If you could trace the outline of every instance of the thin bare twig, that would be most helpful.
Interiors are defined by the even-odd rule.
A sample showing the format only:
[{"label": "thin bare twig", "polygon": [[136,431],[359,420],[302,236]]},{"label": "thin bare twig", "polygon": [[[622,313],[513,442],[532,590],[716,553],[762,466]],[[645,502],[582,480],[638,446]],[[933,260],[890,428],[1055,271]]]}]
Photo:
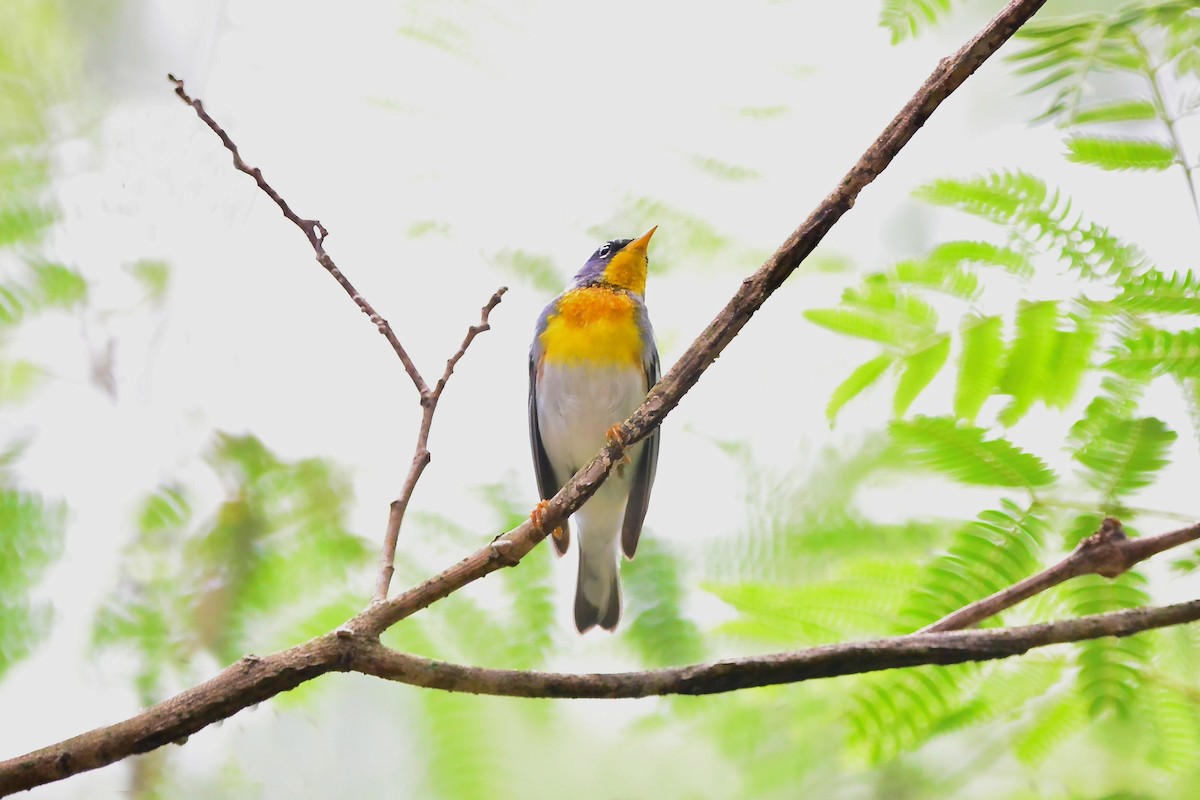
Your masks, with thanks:
[{"label": "thin bare twig", "polygon": [[238,170],[252,177],[258,186],[280,209],[286,218],[296,225],[304,233],[316,255],[316,259],[331,275],[387,340],[399,358],[418,392],[422,397],[429,392],[428,386],[389,324],[354,287],[326,252],[323,243],[329,233],[319,221],[301,218],[263,177],[260,169],[249,165],[242,159],[238,147],[220,125],[205,110],[200,100],[191,98],[185,90],[184,81],[169,74],[168,79],[175,87],[175,94],[192,108],[200,119],[215,133],[232,156],[234,165]]},{"label": "thin bare twig", "polygon": [[428,448],[428,441],[434,413],[443,391],[455,367],[478,334],[490,329],[489,314],[500,302],[507,288],[501,286],[482,309],[479,324],[470,327],[458,351],[448,360],[444,371],[432,390],[422,395],[423,411],[413,458],[399,497],[390,504],[389,518],[380,560],[380,568],[373,597],[373,603],[386,600],[394,569],[395,554],[402,522],[417,482],[431,458]]},{"label": "thin bare twig", "polygon": [[1113,579],[1154,554],[1200,539],[1200,523],[1158,535],[1133,539],[1127,537],[1120,522],[1113,518],[1106,518],[1097,532],[1081,541],[1072,553],[1060,562],[1014,585],[964,607],[920,630],[918,634],[965,629],[973,625],[1072,578],[1088,574],[1096,574]]},{"label": "thin bare twig", "polygon": [[240,171],[251,176],[259,187],[280,209],[285,217],[301,229],[313,248],[318,262],[327,270],[388,341],[399,358],[418,392],[423,411],[413,458],[398,497],[391,502],[380,562],[380,570],[373,597],[374,601],[385,600],[394,571],[394,563],[400,528],[417,482],[431,458],[428,448],[428,439],[436,406],[454,368],[476,336],[490,328],[488,315],[500,302],[507,288],[501,286],[483,308],[480,323],[470,327],[458,351],[449,359],[442,375],[431,390],[389,324],[354,287],[325,251],[323,243],[329,233],[319,221],[300,218],[286,201],[263,177],[260,169],[247,164],[242,158],[238,147],[229,135],[204,108],[202,102],[189,96],[181,79],[168,75],[176,93],[220,139],[232,156],[234,165]]}]

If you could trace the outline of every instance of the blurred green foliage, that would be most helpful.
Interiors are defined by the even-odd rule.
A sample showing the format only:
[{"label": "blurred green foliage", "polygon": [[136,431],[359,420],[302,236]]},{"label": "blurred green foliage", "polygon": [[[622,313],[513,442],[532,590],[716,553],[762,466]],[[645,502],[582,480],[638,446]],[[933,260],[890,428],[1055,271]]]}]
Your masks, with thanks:
[{"label": "blurred green foliage", "polygon": [[[854,399],[890,378],[895,418],[887,428],[889,459],[864,459],[869,471],[854,476],[859,491],[895,479],[897,460],[907,481],[922,473],[993,495],[992,505],[973,521],[915,519],[926,540],[923,554],[895,550],[880,564],[878,541],[854,539],[855,493],[838,494],[825,505],[819,490],[775,497],[794,508],[794,522],[747,522],[748,537],[791,535],[797,544],[771,544],[773,553],[800,551],[818,530],[841,531],[841,547],[811,551],[811,564],[790,574],[760,558],[737,558],[722,579],[706,586],[738,615],[719,630],[737,642],[782,647],[910,632],[1052,563],[1099,527],[1104,514],[1119,514],[1129,528],[1154,512],[1131,510],[1134,498],[1168,469],[1181,446],[1197,448],[1196,432],[1142,410],[1149,384],[1167,377],[1195,421],[1200,285],[1192,271],[1160,271],[1138,247],[1084,217],[1081,207],[1028,172],[997,171],[970,178],[934,180],[917,190],[918,199],[985,220],[1001,230],[996,242],[952,242],[864,277],[834,307],[805,311],[806,319],[840,335],[860,338],[878,349],[835,388],[827,409],[831,424]],[[1200,737],[1199,641],[1193,627],[1120,639],[1100,639],[1004,662],[898,671],[824,683],[820,704],[798,691],[790,711],[838,743],[814,750],[806,734],[779,727],[788,742],[739,751],[741,765],[776,749],[836,760],[872,789],[816,792],[827,797],[1186,797],[1200,792],[1200,767],[1179,752]],[[1195,112],[1200,90],[1195,54],[1200,35],[1200,10],[1195,3],[1138,3],[1109,14],[1035,22],[1020,33],[1025,47],[1012,59],[1050,101],[1045,115],[1065,128],[1067,158],[1107,169],[1180,169],[1188,192],[1159,202],[1193,203],[1196,155],[1177,134],[1177,122]],[[1113,581],[1094,576],[1068,582],[984,624],[1023,623],[1137,607],[1153,603],[1155,583],[1146,572],[1132,571]],[[941,16],[951,3],[884,3],[884,21],[901,39]],[[954,390],[952,408],[910,416],[907,410],[939,376]],[[770,699],[740,695],[713,719],[768,711]],[[772,794],[762,791],[761,775],[746,778],[757,796],[791,796],[815,770],[801,770]],[[1072,296],[1038,296],[1043,275],[1071,278]],[[1040,407],[1055,413],[1031,441],[1025,424]],[[1196,569],[1197,558],[1184,555],[1175,566],[1184,573]],[[1106,125],[1104,137],[1076,131]],[[1013,300],[1012,281],[1028,289]],[[1038,442],[1032,452],[1016,442]]]},{"label": "blurred green foliage", "polygon": [[[51,619],[52,607],[47,598],[36,597],[33,592],[47,566],[60,555],[65,512],[64,504],[43,499],[40,495],[15,488],[4,473],[0,471],[0,679],[18,661],[27,655],[35,644],[47,630]],[[4,454],[6,461],[10,452]]]},{"label": "blurred green foliage", "polygon": [[198,677],[199,655],[208,654],[218,665],[228,664],[253,649],[283,647],[303,638],[302,631],[322,632],[329,628],[311,624],[312,618],[345,620],[358,609],[355,592],[342,579],[369,559],[370,547],[345,527],[344,517],[352,496],[348,480],[322,459],[281,460],[254,437],[218,434],[206,460],[225,488],[226,498],[210,518],[196,520],[184,485],[164,484],[145,498],[137,518],[138,534],[124,554],[118,587],[97,615],[93,642],[99,650],[120,649],[136,656],[135,681],[141,701],[147,704]]},{"label": "blurred green foliage", "polygon": [[[47,372],[38,364],[5,353],[18,327],[37,315],[76,308],[87,298],[87,284],[75,270],[42,257],[42,245],[59,214],[51,195],[51,118],[56,103],[69,95],[80,67],[74,29],[66,22],[60,3],[15,0],[0,5],[0,416],[8,413],[11,406],[31,400]],[[16,469],[28,443],[5,418],[0,426],[0,677],[30,653],[49,628],[53,607],[37,588],[49,565],[61,555],[67,505],[22,485]]]}]

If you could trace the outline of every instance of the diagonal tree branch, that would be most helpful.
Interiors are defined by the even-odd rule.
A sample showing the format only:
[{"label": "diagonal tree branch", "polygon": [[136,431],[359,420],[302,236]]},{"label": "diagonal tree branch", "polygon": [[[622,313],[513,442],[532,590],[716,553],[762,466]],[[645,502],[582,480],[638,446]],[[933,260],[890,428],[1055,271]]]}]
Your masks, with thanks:
[{"label": "diagonal tree branch", "polygon": [[387,340],[399,358],[418,392],[423,397],[429,392],[429,388],[386,319],[379,315],[363,296],[354,287],[326,252],[323,244],[328,232],[319,220],[301,218],[264,178],[260,169],[249,165],[242,159],[238,147],[220,125],[205,110],[201,101],[189,96],[182,80],[169,73],[167,78],[175,87],[175,94],[192,108],[200,119],[215,133],[232,156],[234,165],[237,169],[253,178],[258,186],[280,209],[286,218],[298,227],[304,234],[315,252],[317,261],[324,267]]},{"label": "diagonal tree branch", "polygon": [[[500,567],[514,565],[546,535],[527,522],[457,564],[391,600],[380,600],[336,631],[266,658],[246,657],[211,680],[167,700],[126,721],[5,762],[0,762],[0,794],[31,788],[179,740],[234,713],[327,672],[361,669],[388,670],[377,636],[389,626]],[[665,418],[752,316],[852,206],[861,190],[880,174],[942,102],[1044,4],[1045,0],[1012,0],[975,38],[938,64],[924,84],[826,198],[755,274],[746,279],[737,293],[658,384],[616,437],[549,502],[544,517],[545,530],[551,530],[593,494],[627,447],[641,440]],[[924,634],[904,638],[905,645],[874,643],[836,646],[875,652],[879,669],[923,663],[951,663],[947,647],[971,642],[985,646],[975,657],[1003,657],[1039,645],[1033,640],[1011,639],[1007,649],[994,643],[1020,635],[1018,629],[938,634],[962,639],[923,639]],[[176,91],[218,135],[234,157],[235,167],[252,176],[289,219],[303,229],[320,261],[401,355],[405,351],[387,324],[354,289],[324,252],[325,229],[317,221],[300,219],[254,169],[245,164],[229,137],[186,92],[175,78]],[[1067,625],[1043,643],[1075,640],[1068,637],[1126,635],[1146,628],[1195,620],[1200,614],[1200,603],[1085,618],[1052,625]],[[790,680],[801,673],[778,666],[787,656],[716,663],[696,669],[735,688]],[[436,663],[405,661],[407,674],[433,679]],[[424,400],[429,390],[405,354],[401,358]],[[827,648],[820,658],[837,660]],[[447,363],[447,378],[458,357]],[[680,681],[699,680],[680,673]],[[954,658],[967,661],[960,648]],[[758,678],[747,677],[759,668]]]},{"label": "diagonal tree branch", "polygon": [[1005,610],[1035,595],[1072,578],[1087,574],[1097,574],[1107,578],[1115,578],[1140,562],[1156,554],[1200,538],[1200,523],[1156,536],[1128,539],[1119,520],[1110,517],[1105,519],[1097,532],[1083,540],[1070,555],[1056,564],[1007,588],[966,606],[920,630],[920,634],[964,629]]},{"label": "diagonal tree branch", "polygon": [[623,457],[624,449],[642,439],[657,427],[762,305],[815,247],[837,220],[851,208],[860,192],[881,172],[927,120],[937,107],[1044,4],[1045,0],[1012,0],[985,28],[953,55],[942,60],[914,95],[831,192],[756,273],[744,280],[740,289],[654,388],[633,415],[619,427],[622,435],[609,443],[590,464],[579,471],[545,506],[541,531],[527,522],[452,567],[387,602],[377,603],[349,623],[359,631],[377,635],[389,626],[502,566],[513,566],[543,538],[587,500],[605,480],[611,467]]}]

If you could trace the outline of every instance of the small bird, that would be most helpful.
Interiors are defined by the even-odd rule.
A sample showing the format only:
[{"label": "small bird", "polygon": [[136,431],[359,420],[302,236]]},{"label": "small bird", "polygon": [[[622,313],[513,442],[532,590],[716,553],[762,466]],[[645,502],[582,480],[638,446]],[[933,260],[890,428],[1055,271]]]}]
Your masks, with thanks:
[{"label": "small bird", "polygon": [[[644,300],[648,264],[647,247],[656,227],[636,239],[611,240],[598,248],[576,275],[572,284],[546,307],[538,319],[530,356],[529,420],[532,451],[541,502],[530,516],[539,529],[544,505],[578,469],[590,462],[605,444],[607,437],[616,437],[616,427],[633,413],[660,377],[659,359]],[[612,632],[622,615],[616,539],[627,558],[634,557],[655,476],[659,445],[658,429],[628,451],[625,459],[573,517],[578,529],[579,561],[574,614],[576,627],[582,633],[597,625]],[[551,538],[558,556],[567,553],[571,532],[565,520]]]}]

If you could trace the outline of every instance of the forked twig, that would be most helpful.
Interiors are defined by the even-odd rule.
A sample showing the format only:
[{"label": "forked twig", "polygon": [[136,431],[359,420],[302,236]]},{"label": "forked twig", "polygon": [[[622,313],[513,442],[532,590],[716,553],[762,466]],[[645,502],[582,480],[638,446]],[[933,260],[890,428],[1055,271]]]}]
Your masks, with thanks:
[{"label": "forked twig", "polygon": [[433,416],[442,393],[455,367],[477,335],[489,329],[489,313],[500,303],[506,287],[498,289],[483,308],[479,324],[471,326],[459,349],[447,362],[445,370],[431,390],[389,324],[355,288],[324,249],[324,241],[329,233],[319,220],[303,218],[296,214],[287,202],[264,178],[260,169],[249,165],[242,158],[238,147],[227,133],[204,108],[201,100],[192,98],[186,91],[183,80],[169,74],[168,79],[175,87],[174,91],[220,139],[225,148],[232,154],[234,167],[253,178],[258,186],[280,209],[284,215],[304,233],[315,253],[316,259],[332,276],[387,340],[398,357],[417,390],[423,411],[413,458],[398,497],[390,505],[380,562],[380,570],[373,597],[374,601],[385,600],[394,571],[394,562],[400,529],[404,515],[421,474],[430,460],[428,442]]},{"label": "forked twig", "polygon": [[1082,540],[1072,553],[1056,564],[1009,587],[968,605],[921,629],[918,634],[964,629],[973,625],[1072,578],[1088,574],[1096,574],[1113,579],[1140,562],[1160,552],[1200,539],[1200,523],[1184,528],[1153,536],[1131,539],[1127,537],[1120,521],[1110,517],[1105,519],[1096,533]]}]

